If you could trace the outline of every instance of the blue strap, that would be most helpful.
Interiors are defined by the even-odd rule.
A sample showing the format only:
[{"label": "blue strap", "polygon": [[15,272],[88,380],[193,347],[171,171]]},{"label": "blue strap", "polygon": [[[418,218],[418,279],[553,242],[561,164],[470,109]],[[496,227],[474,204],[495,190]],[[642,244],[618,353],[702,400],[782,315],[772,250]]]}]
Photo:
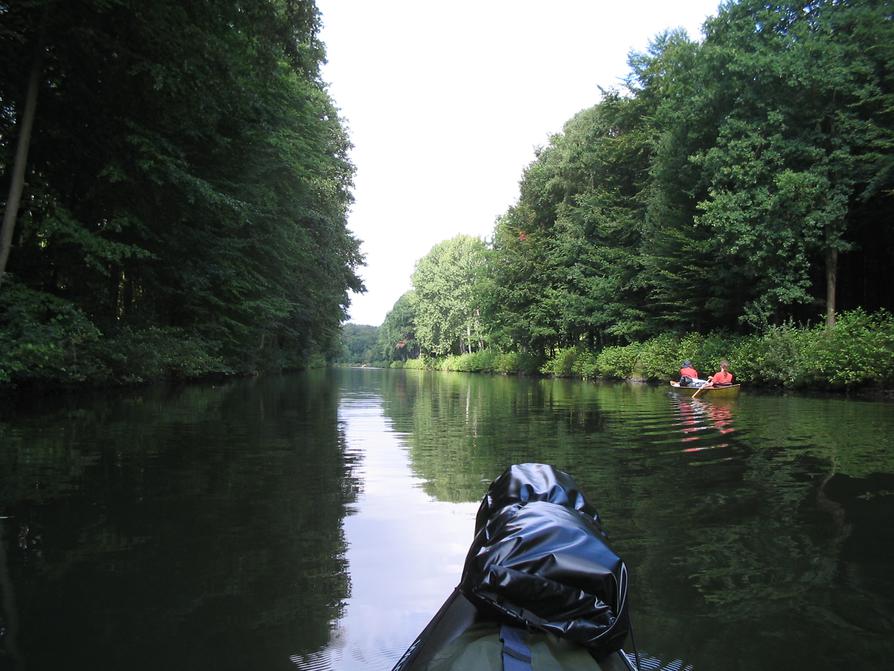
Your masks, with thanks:
[{"label": "blue strap", "polygon": [[525,640],[525,630],[506,624],[501,624],[500,637],[503,644],[502,655],[503,671],[532,671],[532,661],[531,652]]}]

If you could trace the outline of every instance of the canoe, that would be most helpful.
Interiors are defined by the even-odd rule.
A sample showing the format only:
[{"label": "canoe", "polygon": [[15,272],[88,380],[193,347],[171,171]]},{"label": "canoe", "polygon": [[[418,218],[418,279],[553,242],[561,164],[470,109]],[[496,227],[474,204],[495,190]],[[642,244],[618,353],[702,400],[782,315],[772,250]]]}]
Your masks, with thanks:
[{"label": "canoe", "polygon": [[607,544],[599,516],[570,475],[546,464],[514,464],[490,484],[476,517],[475,533],[459,584],[394,667],[392,671],[535,671],[546,668],[561,671],[630,671],[636,668],[621,648],[630,630],[627,567]]},{"label": "canoe", "polygon": [[[722,387],[714,387],[706,389],[699,396],[699,398],[733,398],[739,395],[741,387],[742,386],[738,384]],[[683,395],[692,396],[701,388],[698,387],[688,387],[680,386],[678,382],[674,381],[670,381],[670,385],[673,392]]]},{"label": "canoe", "polygon": [[[418,671],[451,667],[438,662],[449,656],[449,649],[463,644],[464,637],[468,638],[470,632],[492,630],[492,645],[499,645],[499,623],[482,614],[457,587],[396,664],[391,671]],[[581,650],[568,651],[563,659],[561,652],[550,661],[558,661],[563,669],[600,669],[604,671],[636,671],[634,664],[624,651],[620,650],[598,660],[591,659],[581,662]],[[482,636],[476,639],[486,643],[486,637]],[[474,667],[469,667],[467,671],[478,671]]]}]

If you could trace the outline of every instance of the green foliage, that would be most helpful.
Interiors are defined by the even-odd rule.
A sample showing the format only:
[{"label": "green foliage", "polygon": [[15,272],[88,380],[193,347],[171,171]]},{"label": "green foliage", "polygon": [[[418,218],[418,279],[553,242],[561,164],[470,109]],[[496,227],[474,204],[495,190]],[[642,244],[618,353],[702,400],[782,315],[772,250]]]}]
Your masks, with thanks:
[{"label": "green foliage", "polygon": [[584,350],[579,352],[573,364],[572,369],[573,374],[584,379],[593,379],[599,376],[598,355],[594,352]]},{"label": "green foliage", "polygon": [[789,387],[825,387],[840,388],[890,384],[894,370],[894,317],[886,311],[870,314],[858,309],[840,314],[834,328],[829,329],[823,324],[801,327],[788,323],[767,328],[763,333],[745,336],[713,334],[704,340],[700,349],[690,356],[695,361],[701,361],[705,375],[716,372],[720,358],[728,358],[738,381],[753,384]]},{"label": "green foliage", "polygon": [[82,310],[70,302],[28,288],[8,280],[0,294],[0,382],[26,382],[39,380],[63,383],[79,382],[96,377],[106,377],[109,373],[106,366],[96,355],[102,334]]},{"label": "green foliage", "polygon": [[110,336],[104,336],[80,309],[70,303],[15,284],[7,287],[0,299],[0,382],[73,384],[86,381],[121,384],[166,378],[190,378],[215,373],[231,373],[219,357],[213,355],[207,342],[180,329],[151,327],[139,330],[123,327]]},{"label": "green foliage", "polygon": [[432,369],[433,364],[433,360],[423,357],[420,357],[412,359],[408,359],[404,361],[394,361],[390,363],[390,367],[407,369],[420,370]]},{"label": "green foliage", "polygon": [[378,359],[377,345],[379,336],[379,328],[374,326],[350,324],[344,324],[341,328],[341,351],[334,357],[334,361],[340,363],[369,364]]},{"label": "green foliage", "polygon": [[[150,379],[165,370],[174,375],[224,370],[251,371],[306,365],[317,354],[335,355],[350,292],[364,289],[355,271],[362,261],[358,244],[346,227],[353,167],[347,157],[349,140],[318,71],[325,54],[318,37],[320,19],[314,1],[263,0],[255,3],[158,0],[154,2],[87,0],[69,3],[21,2],[3,8],[3,18],[14,30],[0,34],[0,164],[7,175],[17,138],[16,121],[38,34],[44,35],[44,60],[25,191],[8,270],[23,287],[71,306],[74,322],[62,330],[83,332],[70,337],[41,317],[45,330],[37,335],[28,321],[8,327],[20,333],[22,358],[13,363],[16,379],[52,380]],[[133,362],[106,361],[109,369],[71,359],[71,338],[100,338],[110,351],[128,352]],[[173,348],[169,356],[149,352],[155,346]]]},{"label": "green foliage", "polygon": [[486,339],[480,317],[482,301],[481,295],[486,263],[486,246],[482,240],[468,236],[461,235],[437,245],[424,257],[417,262],[412,278],[414,290],[414,316],[415,336],[423,350],[436,356],[443,356],[453,353],[471,352],[482,347]]},{"label": "green foliage", "polygon": [[810,365],[807,360],[812,356],[813,333],[808,329],[799,329],[790,322],[782,325],[770,327],[762,334],[748,336],[741,339],[731,351],[730,360],[737,363],[732,367],[739,381],[774,386],[803,386],[808,381],[804,378]]},{"label": "green foliage", "polygon": [[705,338],[700,334],[695,332],[691,332],[683,335],[680,339],[677,350],[678,368],[681,367],[682,361],[689,360],[693,363],[693,367],[701,374],[709,358],[704,356],[703,351],[705,347]]},{"label": "green foliage", "polygon": [[541,367],[541,372],[557,375],[572,375],[585,378],[603,377],[620,379],[633,378],[662,382],[676,378],[682,361],[688,358],[704,378],[719,370],[720,359],[728,359],[738,382],[771,387],[847,388],[870,385],[890,385],[894,377],[894,315],[886,311],[870,314],[860,309],[840,314],[835,327],[830,330],[822,324],[798,327],[791,323],[770,327],[762,333],[745,336],[715,332],[705,337],[692,332],[682,337],[666,334],[624,346],[608,346],[597,352],[580,348],[569,348],[558,351],[555,357]]},{"label": "green foliage", "polygon": [[223,363],[222,359],[209,352],[209,344],[200,338],[189,334],[181,329],[152,327],[138,331],[125,327],[113,337],[107,339],[103,344],[110,373],[110,382],[129,383],[171,378],[193,378],[214,373],[225,374],[234,372]]},{"label": "green foliage", "polygon": [[804,357],[808,374],[835,387],[847,387],[869,384],[890,384],[894,379],[894,315],[884,311],[869,315],[860,309],[840,315],[834,328],[829,330],[822,326],[815,327],[809,337],[809,357]]},{"label": "green foliage", "polygon": [[547,360],[547,362],[541,367],[540,372],[560,377],[570,377],[575,371],[575,367],[577,360],[581,353],[579,349],[575,347],[570,347],[557,350],[554,356]]},{"label": "green foliage", "polygon": [[493,372],[497,355],[490,350],[481,350],[481,351],[459,355],[452,355],[443,360],[439,368],[441,370],[463,372]]},{"label": "green foliage", "polygon": [[639,302],[644,297],[641,259],[638,253],[643,209],[642,193],[650,153],[648,131],[636,103],[615,93],[608,93],[601,104],[583,111],[567,122],[561,134],[556,134],[524,173],[519,203],[497,222],[492,257],[493,281],[489,317],[502,345],[542,351],[575,346],[583,340],[591,344],[607,338],[628,341],[643,333],[645,316]]},{"label": "green foliage", "polygon": [[633,375],[638,363],[641,351],[643,347],[640,343],[632,343],[626,346],[607,346],[599,352],[596,361],[596,369],[599,375],[608,378],[625,379]]},{"label": "green foliage", "polygon": [[415,335],[416,303],[415,292],[409,291],[400,297],[386,316],[383,324],[379,327],[376,348],[377,353],[383,360],[392,362],[405,361],[409,358],[413,358],[419,356],[419,346]]},{"label": "green foliage", "polygon": [[674,379],[679,376],[680,361],[678,353],[680,348],[679,338],[670,334],[662,334],[644,342],[639,352],[637,372],[646,380],[665,380]]},{"label": "green foliage", "polygon": [[537,357],[529,353],[519,352],[500,353],[495,359],[493,367],[494,372],[504,374],[519,374],[530,375],[538,371],[539,367],[539,361]]},{"label": "green foliage", "polygon": [[314,369],[321,369],[327,367],[328,362],[325,356],[320,352],[314,352],[303,358],[301,362],[301,369],[313,370]]},{"label": "green foliage", "polygon": [[699,362],[697,369],[704,378],[720,370],[719,362],[725,358],[737,366],[744,362],[736,353],[743,337],[730,333],[714,332],[705,337],[698,355],[695,361]]},{"label": "green foliage", "polygon": [[502,353],[492,349],[457,355],[449,355],[443,358],[421,357],[404,361],[394,361],[389,366],[394,368],[456,372],[494,373],[501,374],[523,374],[528,375],[537,373],[540,367],[538,358],[530,354],[514,352]]},{"label": "green foliage", "polygon": [[[670,379],[675,377],[684,360],[690,360],[703,379],[719,370],[719,362],[723,359],[741,361],[743,358],[733,353],[739,349],[742,337],[730,333],[716,332],[705,335],[691,331],[680,338],[675,355],[676,369]],[[737,373],[741,373],[737,367]]]}]

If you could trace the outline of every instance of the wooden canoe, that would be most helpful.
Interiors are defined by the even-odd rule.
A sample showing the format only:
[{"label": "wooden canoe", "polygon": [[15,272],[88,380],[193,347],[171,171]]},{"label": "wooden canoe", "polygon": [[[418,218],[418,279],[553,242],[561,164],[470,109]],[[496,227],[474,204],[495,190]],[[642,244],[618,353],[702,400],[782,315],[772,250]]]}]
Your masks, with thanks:
[{"label": "wooden canoe", "polygon": [[[722,387],[714,387],[706,389],[699,396],[699,398],[733,398],[739,395],[741,387],[742,386],[738,384]],[[678,382],[674,381],[670,381],[671,390],[681,395],[692,396],[701,388],[697,387],[680,386]]]}]

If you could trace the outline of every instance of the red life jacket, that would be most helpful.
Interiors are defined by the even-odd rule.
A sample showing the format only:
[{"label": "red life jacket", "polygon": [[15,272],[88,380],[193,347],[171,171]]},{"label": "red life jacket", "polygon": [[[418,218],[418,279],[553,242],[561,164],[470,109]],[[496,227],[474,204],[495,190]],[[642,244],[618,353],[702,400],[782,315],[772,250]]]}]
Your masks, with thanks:
[{"label": "red life jacket", "polygon": [[698,374],[696,370],[691,367],[685,367],[680,369],[680,376],[687,376],[694,379],[698,379]]},{"label": "red life jacket", "polygon": [[716,385],[727,385],[732,384],[733,379],[733,375],[729,371],[725,371],[721,370],[712,376],[712,383]]}]

